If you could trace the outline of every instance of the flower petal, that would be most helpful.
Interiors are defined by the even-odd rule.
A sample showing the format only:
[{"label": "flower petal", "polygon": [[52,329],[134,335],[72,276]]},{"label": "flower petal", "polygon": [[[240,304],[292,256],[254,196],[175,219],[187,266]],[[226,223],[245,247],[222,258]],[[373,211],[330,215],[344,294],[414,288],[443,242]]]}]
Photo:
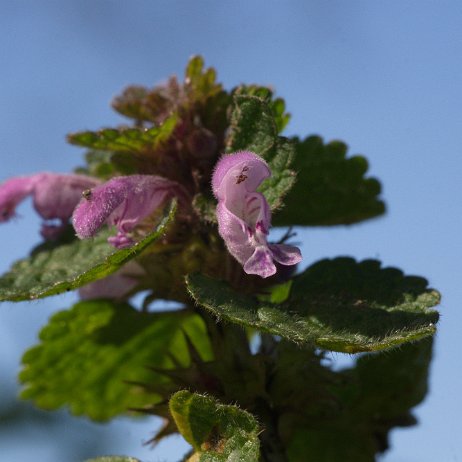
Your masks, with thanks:
[{"label": "flower petal", "polygon": [[225,242],[229,252],[233,255],[236,260],[243,265],[250,258],[254,251],[254,247],[251,241],[251,233],[244,221],[229,211],[224,203],[220,202],[217,207],[217,214],[219,230],[219,233]]},{"label": "flower petal", "polygon": [[294,265],[298,263],[302,260],[302,256],[300,251],[297,247],[283,244],[271,244],[268,246],[273,256],[273,259],[277,262],[284,265]]},{"label": "flower petal", "polygon": [[167,200],[177,196],[181,204],[187,201],[188,193],[180,184],[162,177],[153,175],[132,175],[113,178],[107,182],[91,190],[90,194],[81,201],[75,210],[73,216],[73,224],[78,236],[82,238],[93,237],[104,224],[115,225],[118,231],[117,235],[109,238],[109,242],[117,248],[127,247],[133,244],[131,237],[127,235],[141,222],[152,214]]},{"label": "flower petal", "polygon": [[242,193],[255,191],[262,181],[271,176],[271,172],[265,161],[255,153],[247,151],[242,151],[232,154],[224,155],[218,162],[213,173],[212,184],[213,191],[218,200],[229,200],[232,195],[237,194],[237,190]]},{"label": "flower petal", "polygon": [[34,192],[33,195],[34,206],[40,215],[46,219],[52,219],[57,218],[64,221],[70,218],[74,209],[81,199],[83,191],[93,187],[100,183],[100,181],[92,177],[81,175],[67,175],[48,173],[42,173],[35,176]]},{"label": "flower petal", "polygon": [[258,246],[255,250],[251,257],[248,259],[244,265],[244,271],[248,274],[253,274],[261,276],[262,278],[266,278],[275,274],[276,272],[276,267],[273,261],[272,254],[269,249],[265,246]]},{"label": "flower petal", "polygon": [[15,215],[16,206],[26,197],[32,193],[36,179],[36,175],[33,176],[12,178],[4,182],[0,187],[0,222],[5,222]]},{"label": "flower petal", "polygon": [[[34,206],[40,216],[46,219],[60,219],[63,223],[72,215],[72,211],[80,200],[83,191],[98,184],[99,180],[83,175],[69,175],[43,172],[28,176],[9,179],[0,186],[0,222],[6,221],[14,215],[16,206],[29,195],[33,195],[33,200]],[[45,230],[44,235],[46,236],[49,232]]]}]

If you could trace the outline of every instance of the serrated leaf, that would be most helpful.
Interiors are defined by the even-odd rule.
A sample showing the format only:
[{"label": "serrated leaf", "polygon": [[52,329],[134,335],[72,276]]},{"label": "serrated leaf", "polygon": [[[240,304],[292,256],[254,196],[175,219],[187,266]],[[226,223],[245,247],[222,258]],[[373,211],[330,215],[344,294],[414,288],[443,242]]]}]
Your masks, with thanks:
[{"label": "serrated leaf", "polygon": [[75,173],[99,178],[103,180],[108,180],[115,176],[137,174],[137,163],[135,158],[131,156],[127,156],[126,153],[121,152],[101,151],[90,150],[85,153],[86,166],[80,166],[75,169]]},{"label": "serrated leaf", "polygon": [[386,354],[366,355],[359,358],[355,367],[349,372],[355,375],[361,384],[361,394],[357,399],[357,405],[360,412],[372,416],[380,415],[381,419],[391,423],[397,419],[405,421],[402,417],[409,413],[410,409],[423,401],[428,390],[428,377],[429,367],[432,355],[432,339],[428,338],[421,341],[405,345],[398,349],[394,349]]},{"label": "serrated leaf", "polygon": [[195,301],[218,317],[239,324],[275,334],[294,342],[313,344],[327,350],[351,353],[381,350],[431,335],[436,331],[435,324],[438,320],[438,313],[430,308],[439,303],[439,293],[427,287],[427,281],[422,278],[404,275],[400,270],[393,268],[381,268],[379,261],[367,260],[359,263],[350,258],[338,258],[333,260],[321,260],[294,278],[289,298],[282,304],[259,302],[254,297],[236,292],[225,283],[197,274],[188,277],[188,290]]},{"label": "serrated leaf", "polygon": [[227,152],[234,152],[242,150],[247,150],[255,152],[268,162],[273,175],[269,179],[265,180],[259,189],[265,196],[272,209],[278,209],[282,204],[282,200],[294,184],[295,180],[295,173],[290,169],[295,151],[292,142],[286,138],[278,136],[278,128],[275,121],[273,112],[266,101],[255,96],[237,95],[234,98],[234,109],[231,116],[230,129],[227,141]]},{"label": "serrated leaf", "polygon": [[161,143],[167,140],[172,133],[178,121],[178,117],[174,114],[165,120],[161,125],[147,129],[141,128],[118,128],[120,129],[109,128],[103,129],[96,132],[92,131],[86,131],[69,134],[67,138],[69,143],[76,145],[85,147],[96,150],[132,153],[155,149]]},{"label": "serrated leaf", "polygon": [[217,223],[216,210],[216,201],[209,195],[198,193],[193,198],[192,205],[194,209],[198,215],[203,221],[211,223]]},{"label": "serrated leaf", "polygon": [[[389,433],[393,428],[413,425],[417,422],[411,413],[413,407],[423,400],[427,392],[428,371],[431,358],[432,339],[425,339],[415,343],[404,345],[385,354],[365,355],[359,358],[355,366],[350,369],[336,372],[330,371],[331,377],[327,383],[321,375],[312,372],[308,357],[303,361],[299,351],[292,349],[285,363],[276,371],[274,379],[275,386],[280,388],[279,395],[283,397],[286,412],[291,412],[283,417],[290,462],[305,462],[307,453],[317,462],[329,462],[335,460],[341,460],[347,462],[368,462],[374,460],[377,453],[384,452],[389,446],[388,439]],[[331,395],[330,406],[313,394],[313,390],[328,390]],[[304,380],[310,380],[309,390],[303,381],[296,378],[303,363],[306,370]]]},{"label": "serrated leaf", "polygon": [[347,157],[347,145],[339,141],[334,141],[324,145],[322,138],[315,136],[311,136],[302,141],[295,138],[296,155],[292,167],[297,173],[297,181],[286,197],[284,208],[273,217],[273,226],[323,226],[355,223],[381,215],[385,210],[385,205],[379,197],[382,187],[377,179],[365,177],[368,167],[367,160],[361,156]]},{"label": "serrated leaf", "polygon": [[108,235],[113,234],[112,230],[100,233],[95,239],[81,240],[74,240],[63,245],[48,243],[40,246],[33,251],[30,257],[14,263],[11,269],[0,278],[0,301],[18,301],[35,299],[53,295],[72,290],[113,273],[128,261],[138,256],[145,249],[164,234],[174,217],[177,203],[173,202],[169,210],[154,231],[133,246],[127,249],[115,250],[107,241]]},{"label": "serrated leaf", "polygon": [[232,405],[223,405],[212,397],[183,390],[174,394],[169,403],[170,411],[181,434],[193,447],[196,452],[189,460],[196,462],[230,462],[234,461],[253,462],[259,460],[259,442],[258,435],[259,429],[257,421],[251,414]]},{"label": "serrated leaf", "polygon": [[272,89],[267,87],[256,85],[241,85],[232,91],[234,95],[244,95],[257,97],[265,101],[271,109],[278,133],[282,131],[290,120],[290,114],[285,112],[285,101],[281,98],[274,98]]},{"label": "serrated leaf", "polygon": [[149,90],[143,86],[135,85],[131,85],[124,89],[122,93],[114,98],[111,105],[116,111],[125,116],[140,121],[151,120],[152,116],[150,112],[146,108],[146,100],[149,94]]},{"label": "serrated leaf", "polygon": [[72,309],[55,314],[40,333],[40,344],[28,350],[23,357],[23,369],[20,374],[20,380],[26,386],[20,395],[25,399],[32,399],[38,407],[49,409],[55,409],[67,405],[73,414],[87,416],[95,420],[106,420],[116,415],[128,412],[129,408],[137,408],[157,402],[160,396],[150,389],[128,383],[130,382],[143,383],[154,387],[156,380],[166,380],[150,371],[148,367],[168,367],[172,365],[170,353],[182,364],[187,365],[189,361],[188,349],[184,339],[184,331],[194,342],[195,346],[205,358],[209,357],[209,345],[202,320],[197,316],[185,311],[158,313],[140,312],[125,304],[102,300],[79,302]]},{"label": "serrated leaf", "polygon": [[188,63],[185,72],[185,88],[195,100],[199,100],[210,97],[222,91],[222,85],[217,83],[216,82],[216,72],[214,68],[204,68],[204,60],[202,56],[193,56]]}]

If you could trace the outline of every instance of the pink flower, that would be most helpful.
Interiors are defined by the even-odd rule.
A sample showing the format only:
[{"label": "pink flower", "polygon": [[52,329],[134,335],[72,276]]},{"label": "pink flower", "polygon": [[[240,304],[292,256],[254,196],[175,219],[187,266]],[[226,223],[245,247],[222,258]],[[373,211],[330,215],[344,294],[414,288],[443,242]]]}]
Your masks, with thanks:
[{"label": "pink flower", "polygon": [[268,244],[267,238],[271,222],[271,216],[269,206],[264,196],[256,190],[263,180],[269,177],[271,173],[269,168],[265,161],[253,152],[244,151],[223,156],[216,165],[212,180],[212,189],[218,201],[217,210],[217,215],[219,231],[230,253],[243,265],[244,271],[248,274],[255,274],[265,278],[273,275],[277,272],[274,261],[283,265],[294,265],[301,261],[301,254],[298,248],[282,244]]},{"label": "pink flower", "polygon": [[116,226],[118,232],[116,236],[110,237],[107,241],[118,248],[129,247],[134,244],[131,233],[138,224],[156,212],[167,200],[178,197],[180,203],[187,201],[188,193],[181,185],[173,181],[154,175],[132,175],[112,178],[111,180],[92,189],[81,201],[75,210],[73,216],[73,224],[79,238],[83,239],[94,236],[101,227],[105,224]]},{"label": "pink flower", "polygon": [[100,182],[98,180],[84,175],[49,173],[45,172],[28,176],[12,178],[0,185],[0,222],[5,222],[14,216],[17,205],[29,195],[33,195],[33,204],[38,213],[46,220],[60,219],[61,225],[45,223],[42,226],[41,234],[47,239],[56,238],[72,214],[73,210],[82,197],[82,191],[95,186]]}]

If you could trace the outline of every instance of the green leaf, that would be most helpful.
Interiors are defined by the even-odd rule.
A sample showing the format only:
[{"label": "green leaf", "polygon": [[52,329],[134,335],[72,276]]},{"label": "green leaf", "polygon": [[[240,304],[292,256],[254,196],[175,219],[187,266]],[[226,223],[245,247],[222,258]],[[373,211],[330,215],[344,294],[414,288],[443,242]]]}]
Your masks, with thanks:
[{"label": "green leaf", "polygon": [[138,85],[131,85],[123,90],[122,94],[116,96],[111,103],[114,110],[127,117],[132,118],[138,121],[151,121],[153,118],[151,113],[147,107],[146,109],[146,102],[150,94],[149,89]]},{"label": "green leaf", "polygon": [[266,101],[256,96],[236,95],[234,99],[235,106],[231,116],[230,129],[227,141],[227,152],[233,152],[243,150],[247,150],[255,152],[268,162],[273,175],[263,183],[259,189],[265,196],[272,209],[276,209],[282,206],[282,199],[292,187],[295,181],[295,173],[290,169],[294,154],[294,145],[286,138],[278,137],[278,128],[274,116],[273,111]]},{"label": "green leaf", "polygon": [[196,452],[189,460],[197,462],[218,462],[231,461],[254,462],[259,460],[259,441],[258,437],[259,429],[256,419],[250,414],[233,405],[223,405],[210,396],[202,395],[183,390],[174,394],[169,402],[170,411],[181,434],[193,447]]},{"label": "green leaf", "polygon": [[351,353],[381,350],[431,335],[436,331],[435,324],[438,320],[438,313],[430,308],[439,303],[439,294],[434,290],[427,288],[427,281],[422,278],[404,275],[400,270],[393,268],[381,268],[379,261],[367,260],[359,263],[350,258],[339,258],[332,260],[321,260],[294,278],[290,295],[284,303],[276,304],[258,300],[252,296],[236,292],[225,283],[197,274],[188,277],[188,290],[196,302],[219,317],[239,324],[275,334],[297,343],[310,343],[327,350]]},{"label": "green leaf", "polygon": [[84,173],[96,177],[105,179],[109,179],[117,174],[117,170],[114,165],[112,161],[112,157],[114,153],[107,151],[98,151],[92,150],[85,153],[85,158],[87,165],[86,169],[82,169],[82,173]]},{"label": "green leaf", "polygon": [[129,408],[137,408],[156,403],[162,397],[156,391],[156,384],[161,387],[166,378],[155,374],[148,367],[172,367],[172,353],[178,362],[186,366],[189,362],[188,347],[184,338],[185,331],[197,349],[206,359],[210,354],[205,328],[200,318],[184,310],[174,312],[156,313],[140,312],[125,304],[101,300],[78,302],[72,309],[56,313],[40,333],[40,344],[28,350],[23,357],[23,369],[20,374],[20,380],[26,386],[21,394],[22,398],[34,400],[37,406],[47,409],[55,409],[67,405],[73,414],[87,416],[95,420],[106,420],[116,415],[127,412]]},{"label": "green leaf", "polygon": [[193,56],[188,63],[185,72],[185,90],[192,96],[194,100],[199,100],[208,98],[222,92],[222,85],[216,82],[216,70],[213,68],[204,69],[204,60],[202,56]]},{"label": "green leaf", "polygon": [[321,137],[312,136],[302,141],[295,138],[296,156],[292,167],[297,171],[297,181],[287,196],[285,201],[285,207],[273,217],[273,226],[323,226],[355,223],[381,215],[385,210],[385,205],[378,197],[381,191],[381,184],[374,178],[365,177],[368,167],[367,160],[361,156],[346,157],[347,145],[339,141],[334,141],[324,145]]},{"label": "green leaf", "polygon": [[193,198],[192,205],[194,209],[200,218],[202,220],[209,223],[217,223],[216,210],[216,202],[214,198],[209,195],[198,193]]},{"label": "green leaf", "polygon": [[94,239],[82,240],[74,240],[67,244],[46,243],[36,248],[29,258],[16,262],[9,271],[0,278],[0,301],[13,301],[30,300],[58,294],[67,291],[73,290],[91,282],[105,277],[114,272],[127,262],[141,254],[141,252],[165,233],[169,224],[173,221],[177,203],[173,202],[168,212],[154,231],[129,249],[115,250],[107,241],[107,237],[114,232],[108,231],[101,233]]},{"label": "green leaf", "polygon": [[[309,356],[304,358],[295,348],[286,352],[284,361],[276,370],[273,381],[274,386],[280,388],[275,399],[275,406],[284,409],[286,414],[280,418],[284,423],[290,462],[305,462],[308,453],[314,462],[327,462],[338,460],[349,462],[367,462],[375,460],[375,455],[389,448],[388,434],[393,428],[414,425],[416,421],[410,411],[423,400],[427,392],[428,373],[432,349],[432,339],[425,339],[382,354],[366,355],[360,357],[353,368],[336,372],[331,371],[329,378],[313,371]],[[305,375],[301,380],[296,376],[305,370]],[[306,380],[310,380],[310,387],[306,387]]]},{"label": "green leaf", "polygon": [[285,112],[285,101],[281,98],[274,98],[272,89],[266,87],[255,85],[241,85],[233,90],[233,95],[244,95],[257,97],[265,101],[271,109],[272,113],[278,132],[282,131],[290,120],[290,114]]},{"label": "green leaf", "polygon": [[155,149],[161,143],[167,140],[171,135],[177,123],[178,117],[174,114],[165,120],[161,125],[147,129],[139,128],[118,128],[120,129],[109,128],[103,129],[97,132],[89,131],[78,132],[73,134],[68,134],[68,141],[72,144],[85,147],[96,150],[132,153]]},{"label": "green leaf", "polygon": [[119,152],[88,150],[85,155],[86,165],[77,167],[74,171],[78,174],[81,174],[99,178],[103,180],[108,180],[115,176],[137,174],[137,159],[132,156],[127,156],[126,153]]},{"label": "green leaf", "polygon": [[355,368],[350,371],[361,384],[361,393],[356,400],[356,405],[361,413],[372,417],[380,415],[380,419],[388,423],[413,422],[409,418],[409,410],[424,400],[428,390],[428,379],[429,367],[432,355],[432,339],[428,338],[421,341],[405,345],[401,348],[392,350],[386,354],[366,355],[359,358]]}]

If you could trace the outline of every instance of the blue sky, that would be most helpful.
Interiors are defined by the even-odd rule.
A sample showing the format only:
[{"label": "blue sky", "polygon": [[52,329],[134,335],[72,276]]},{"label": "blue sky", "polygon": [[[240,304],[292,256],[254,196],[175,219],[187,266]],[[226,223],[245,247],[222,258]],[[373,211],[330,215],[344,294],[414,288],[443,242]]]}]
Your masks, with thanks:
[{"label": "blue sky", "polygon": [[[0,31],[0,179],[37,171],[69,171],[81,161],[81,151],[65,143],[66,132],[113,125],[123,121],[108,106],[113,96],[129,83],[152,85],[175,73],[181,76],[188,57],[199,52],[216,70],[227,88],[244,81],[272,85],[285,100],[293,117],[286,131],[290,135],[320,134],[328,140],[340,138],[349,144],[351,152],[367,155],[371,174],[381,179],[388,212],[385,217],[353,227],[300,229],[306,266],[319,258],[346,255],[362,258],[379,258],[387,266],[398,266],[408,274],[424,275],[443,295],[442,316],[437,337],[428,398],[416,411],[421,424],[413,429],[394,431],[392,451],[381,460],[388,462],[425,462],[462,460],[460,344],[462,286],[459,266],[462,259],[461,231],[461,203],[462,155],[459,135],[462,127],[462,3],[458,1],[309,1],[305,0],[163,1],[81,1],[1,2]],[[9,460],[28,460],[33,453],[35,462],[78,461],[64,452],[73,437],[83,445],[95,447],[115,435],[114,452],[125,452],[148,461],[174,461],[178,440],[168,441],[152,453],[139,444],[150,437],[154,423],[135,423],[122,420],[105,427],[67,419],[65,412],[58,415],[53,436],[45,433],[33,422],[25,429],[0,430],[0,447]],[[52,312],[72,304],[72,294],[29,304],[5,304],[0,307],[0,386],[7,398],[16,394],[16,374],[22,350],[35,343],[38,330]],[[27,203],[20,208],[21,219],[0,227],[1,270],[6,270],[10,262],[25,255],[38,240],[39,221]],[[64,445],[56,445],[57,434]]]}]

